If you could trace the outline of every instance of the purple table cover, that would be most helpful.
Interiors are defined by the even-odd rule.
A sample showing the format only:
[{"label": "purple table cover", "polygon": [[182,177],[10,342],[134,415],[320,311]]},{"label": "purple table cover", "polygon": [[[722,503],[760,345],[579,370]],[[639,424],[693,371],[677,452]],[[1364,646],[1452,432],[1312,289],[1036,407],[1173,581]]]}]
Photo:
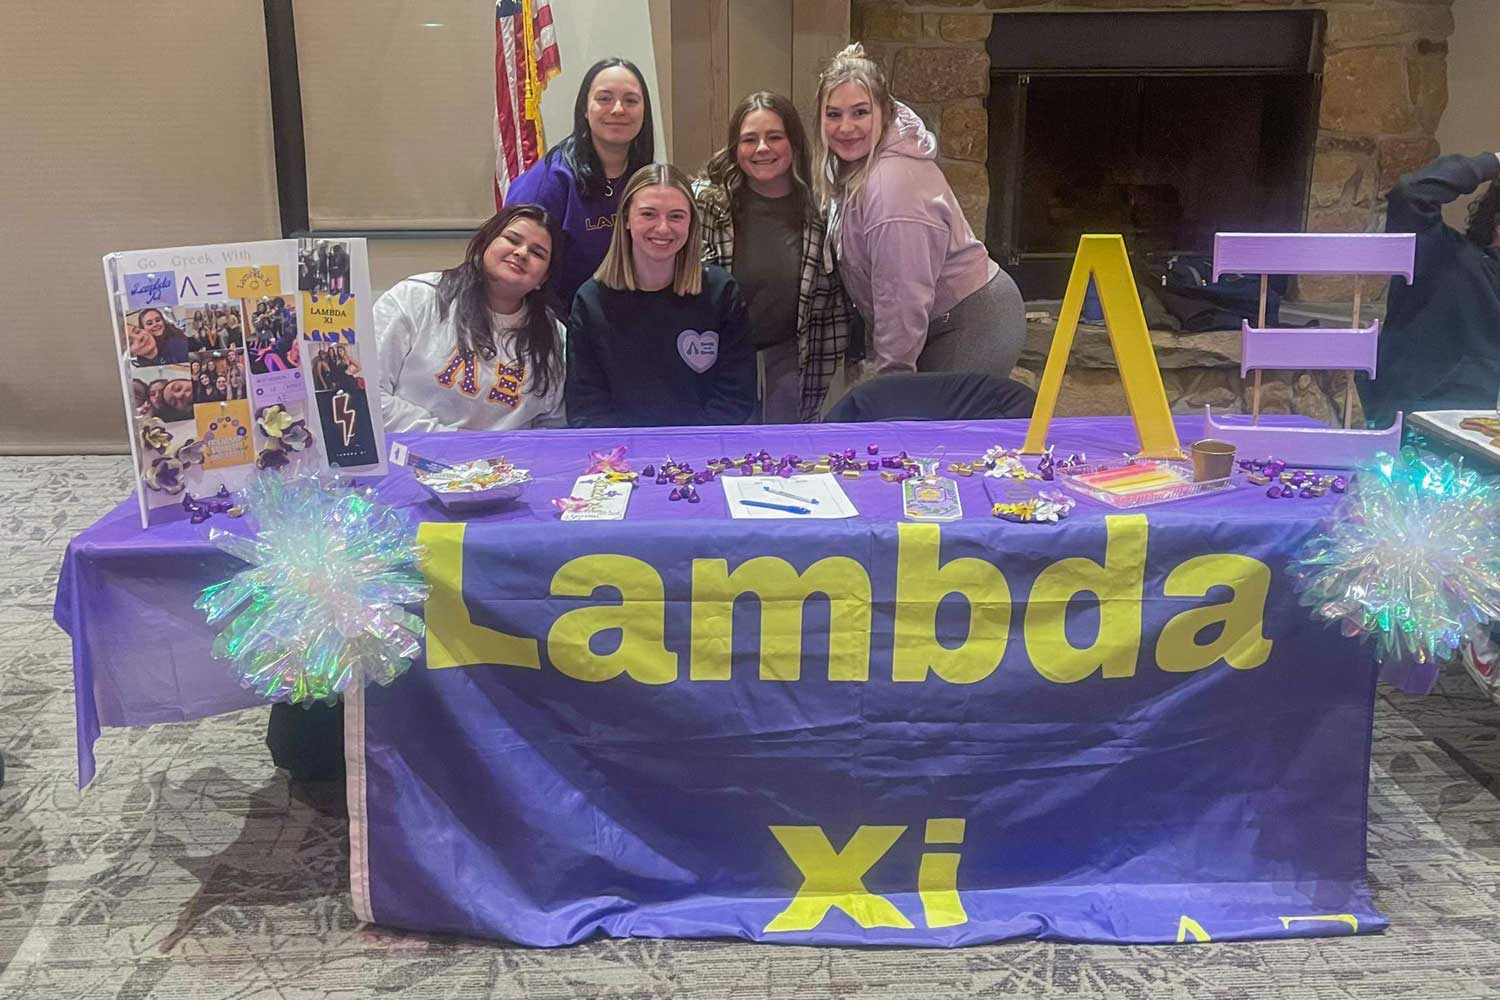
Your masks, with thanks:
[{"label": "purple table cover", "polygon": [[[671,457],[693,463],[761,448],[809,456],[847,447],[972,460],[993,444],[1020,445],[1024,421],[401,436],[417,452],[447,461],[504,454],[537,477],[518,504],[456,528],[404,469],[376,484],[382,497],[428,523],[434,586],[463,582],[427,619],[448,660],[348,700],[352,889],[360,916],[391,925],[557,946],[594,936],[727,936],[800,943],[959,945],[1019,936],[1084,941],[1216,940],[1373,931],[1385,926],[1364,885],[1366,800],[1375,666],[1360,647],[1309,621],[1282,570],[1336,499],[1270,500],[1255,488],[1130,512],[1083,500],[1063,525],[1015,525],[989,517],[983,478],[959,479],[966,518],[940,527],[902,521],[900,489],[870,473],[842,483],[861,515],[846,521],[732,521],[713,483],[697,505],[668,502],[666,486],[640,485],[624,522],[559,522],[548,499],[567,494],[591,451],[625,443],[636,468]],[[97,727],[197,718],[255,704],[207,654],[213,636],[190,606],[196,591],[236,568],[206,542],[207,527],[179,521],[140,532],[125,504],[70,545],[59,587],[56,617],[74,638],[81,781],[90,779]],[[831,574],[800,611],[800,664],[785,655],[787,632],[764,637],[780,653],[762,660],[761,603],[786,613],[786,588],[821,566]],[[1104,458],[1133,447],[1128,419],[1056,421],[1057,448]],[[753,559],[761,591],[713,606],[711,589]],[[494,655],[531,644],[536,657]],[[987,595],[974,606],[949,588]]]}]

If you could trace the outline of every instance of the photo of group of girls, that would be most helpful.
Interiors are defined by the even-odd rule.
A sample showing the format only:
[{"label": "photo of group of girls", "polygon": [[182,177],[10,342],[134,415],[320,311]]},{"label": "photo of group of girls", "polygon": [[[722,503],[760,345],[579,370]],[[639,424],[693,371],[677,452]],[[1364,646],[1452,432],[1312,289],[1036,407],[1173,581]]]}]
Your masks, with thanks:
[{"label": "photo of group of girls", "polygon": [[247,384],[244,366],[244,356],[241,350],[198,351],[190,356],[190,376],[193,383],[193,403],[198,404],[208,404],[247,398]]},{"label": "photo of group of girls", "polygon": [[132,373],[131,388],[135,416],[142,419],[156,418],[167,424],[193,420],[194,384],[189,364],[171,364],[136,369]]},{"label": "photo of group of girls", "polygon": [[362,392],[366,387],[360,366],[353,352],[347,345],[318,345],[311,367],[315,391],[326,391],[341,390],[347,392]]},{"label": "photo of group of girls", "polygon": [[178,308],[187,314],[187,332],[190,346],[193,351],[213,351],[242,348],[244,344],[242,315],[239,303],[226,301],[193,305]]},{"label": "photo of group of girls", "polygon": [[347,243],[323,240],[304,241],[298,252],[298,280],[299,290],[316,294],[344,295],[350,292],[351,259]]},{"label": "photo of group of girls", "polygon": [[299,351],[297,342],[298,326],[294,299],[290,294],[244,301],[249,331],[249,351],[251,370],[256,374],[295,369],[298,365]]}]

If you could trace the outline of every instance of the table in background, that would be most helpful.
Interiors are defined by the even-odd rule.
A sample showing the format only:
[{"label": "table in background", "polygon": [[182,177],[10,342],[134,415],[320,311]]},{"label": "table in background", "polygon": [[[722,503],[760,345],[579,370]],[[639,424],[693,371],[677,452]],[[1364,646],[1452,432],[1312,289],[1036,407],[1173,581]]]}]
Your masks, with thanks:
[{"label": "table in background", "polygon": [[1463,420],[1472,417],[1500,417],[1500,410],[1443,410],[1412,412],[1406,418],[1411,429],[1427,436],[1432,444],[1454,449],[1461,453],[1476,470],[1484,474],[1493,474],[1500,470],[1500,448],[1491,443],[1492,436],[1459,427]]}]

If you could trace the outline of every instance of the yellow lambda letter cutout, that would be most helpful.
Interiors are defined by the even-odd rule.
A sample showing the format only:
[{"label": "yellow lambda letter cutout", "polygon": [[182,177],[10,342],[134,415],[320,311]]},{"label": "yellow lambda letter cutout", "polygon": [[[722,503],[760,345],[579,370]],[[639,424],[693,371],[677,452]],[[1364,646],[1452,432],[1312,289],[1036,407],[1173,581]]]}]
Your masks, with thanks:
[{"label": "yellow lambda letter cutout", "polygon": [[912,928],[913,924],[886,898],[866,890],[862,878],[889,850],[908,828],[907,826],[860,826],[841,851],[835,851],[819,826],[773,826],[769,828],[805,880],[787,907],[766,925],[764,932],[811,930],[820,924],[830,909],[838,907],[863,928],[883,927]]},{"label": "yellow lambda letter cutout", "polygon": [[1143,457],[1180,460],[1183,456],[1123,240],[1119,235],[1082,235],[1060,313],[1022,453],[1036,456],[1045,452],[1048,431],[1071,350],[1090,277],[1094,279],[1128,403],[1139,437]]}]

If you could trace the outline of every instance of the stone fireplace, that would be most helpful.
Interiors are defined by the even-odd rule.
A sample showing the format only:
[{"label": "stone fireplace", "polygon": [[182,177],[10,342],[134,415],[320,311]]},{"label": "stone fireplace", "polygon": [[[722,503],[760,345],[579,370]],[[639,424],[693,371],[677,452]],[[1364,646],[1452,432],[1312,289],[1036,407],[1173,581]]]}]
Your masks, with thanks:
[{"label": "stone fireplace", "polygon": [[[1284,203],[1289,192],[1297,203],[1262,213],[1260,227],[1329,232],[1379,231],[1385,222],[1383,196],[1399,176],[1439,154],[1434,134],[1447,102],[1446,40],[1454,28],[1448,0],[927,0],[853,0],[853,35],[885,69],[894,95],[917,110],[939,138],[940,163],[970,221],[997,259],[1014,273],[1017,231],[991,231],[997,219],[1019,220],[1022,214],[992,200],[1015,195],[992,190],[992,178],[1005,175],[992,158],[1011,155],[1002,133],[991,139],[997,104],[1014,100],[1010,80],[991,53],[1003,50],[1009,29],[1020,46],[1022,20],[1037,14],[1165,13],[1216,12],[1238,19],[1269,13],[1291,24],[1294,15],[1312,25],[1311,58],[1302,75],[1312,83],[1304,94],[1295,82],[1261,83],[1267,99],[1307,107],[1300,164],[1272,165]],[[1244,403],[1238,372],[1238,335],[1152,333],[1175,409],[1185,410],[1209,402],[1234,409]],[[1270,413],[1284,408],[1327,419],[1337,412],[1342,375],[1302,375],[1272,378]],[[1087,331],[1081,331],[1073,362],[1079,366],[1075,406],[1063,405],[1074,412],[1123,412],[1103,389],[1113,378],[1107,344],[1090,352]],[[1348,303],[1354,296],[1356,278],[1301,279],[1289,294],[1302,303]],[[1051,335],[1045,323],[1034,324],[1022,366],[1039,371]],[[1366,278],[1364,301],[1379,303],[1385,284]],[[1080,66],[1078,94],[1089,94],[1088,69]],[[1110,36],[1111,47],[1130,46],[1128,31]],[[1051,99],[1064,103],[1078,98],[1063,91]],[[1096,231],[1121,231],[1100,220]],[[1101,371],[1088,375],[1095,354]]]}]

